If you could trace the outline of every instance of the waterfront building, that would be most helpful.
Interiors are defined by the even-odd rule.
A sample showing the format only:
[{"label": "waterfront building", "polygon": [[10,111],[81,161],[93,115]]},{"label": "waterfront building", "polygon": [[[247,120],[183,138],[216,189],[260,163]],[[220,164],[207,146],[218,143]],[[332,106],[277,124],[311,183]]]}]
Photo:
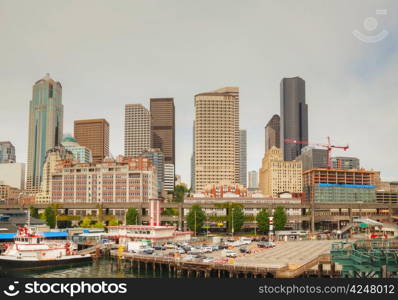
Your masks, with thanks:
[{"label": "waterfront building", "polygon": [[393,191],[376,190],[376,201],[377,203],[392,204],[398,204],[398,191],[393,192]]},{"label": "waterfront building", "polygon": [[145,202],[158,197],[157,186],[157,172],[150,159],[143,157],[126,157],[119,161],[108,159],[101,163],[95,164],[75,163],[68,161],[60,162],[57,166],[51,177],[52,190],[52,202],[63,203],[105,203]]},{"label": "waterfront building", "polygon": [[57,166],[61,161],[69,161],[74,162],[72,161],[78,162],[78,161],[72,151],[69,150],[62,145],[61,146],[57,146],[47,151],[46,156],[45,162],[43,168],[43,178],[41,183],[40,190],[35,197],[35,203],[42,204],[46,204],[51,203],[52,188],[52,184],[51,180]]},{"label": "waterfront building", "polygon": [[305,86],[305,81],[299,77],[295,77],[293,78],[283,78],[280,85],[281,114],[280,119],[281,146],[284,160],[289,161],[293,160],[301,153],[301,149],[305,146],[302,144],[296,144],[288,141],[293,140],[304,142],[308,142],[308,107],[306,103]]},{"label": "waterfront building", "polygon": [[0,143],[0,163],[12,163],[16,162],[15,148],[13,144],[11,142],[7,141],[3,141],[1,142]]},{"label": "waterfront building", "polygon": [[140,104],[125,104],[125,109],[124,150],[124,155],[130,157],[134,157],[139,156],[142,151],[151,147],[151,119],[149,110]]},{"label": "waterfront building", "polygon": [[0,164],[0,184],[6,185],[23,190],[25,187],[25,164],[23,163],[4,163]]},{"label": "waterfront building", "polygon": [[104,119],[91,119],[89,120],[78,120],[74,121],[74,137],[78,144],[81,146],[87,147],[91,151],[92,155],[92,160],[94,163],[98,163],[102,162],[105,158],[109,156],[109,123]]},{"label": "waterfront building", "polygon": [[166,164],[165,162],[164,167],[164,190],[167,192],[172,191],[174,190],[175,182],[175,168],[173,164]]},{"label": "waterfront building", "polygon": [[258,187],[258,172],[254,170],[248,172],[248,188],[251,189],[257,189]]},{"label": "waterfront building", "polygon": [[195,149],[194,153],[195,161],[195,172],[194,185],[196,191],[202,191],[209,184],[216,184],[227,181],[231,184],[239,183],[240,179],[240,147],[239,118],[239,88],[235,87],[228,87],[209,92],[199,94],[195,96]]},{"label": "waterfront building", "polygon": [[165,160],[163,152],[159,151],[161,150],[157,148],[150,148],[143,151],[140,156],[149,158],[152,163],[156,168],[157,172],[157,183],[158,193],[159,197],[163,197],[164,188],[165,166],[164,168],[165,162]]},{"label": "waterfront building", "polygon": [[296,157],[295,161],[301,161],[303,166],[303,171],[316,168],[328,168],[328,154],[327,150],[323,149],[316,149],[312,147],[308,146],[306,146],[300,151],[302,151],[300,155]]},{"label": "waterfront building", "polygon": [[245,187],[247,186],[247,134],[246,130],[241,129],[240,132],[240,179],[239,183]]},{"label": "waterfront building", "polygon": [[91,163],[93,159],[92,158],[92,154],[91,150],[84,146],[79,145],[76,140],[71,136],[65,136],[62,142],[62,146],[64,146],[66,150],[67,150],[73,153],[74,158],[79,162],[84,163]]},{"label": "waterfront building", "polygon": [[0,184],[0,202],[7,203],[14,202],[12,203],[17,204],[18,200],[22,191],[19,189],[8,185]]},{"label": "waterfront building", "polygon": [[284,161],[283,158],[282,150],[273,146],[264,156],[259,174],[260,179],[259,182],[259,186],[262,193],[267,196],[278,197],[278,195],[284,192],[297,193],[302,193],[302,165],[301,161]]},{"label": "waterfront building", "polygon": [[162,151],[164,155],[164,159],[165,163],[171,164],[175,165],[175,115],[174,98],[151,98],[150,101],[151,129],[151,148],[158,148]]},{"label": "waterfront building", "polygon": [[332,168],[337,169],[345,169],[349,170],[352,169],[356,169],[356,170],[360,169],[360,162],[359,158],[353,157],[333,157],[331,160],[332,164]]},{"label": "waterfront building", "polygon": [[373,171],[359,170],[329,169],[312,169],[303,172],[303,178],[304,192],[306,196],[306,201],[313,202],[359,202],[363,203],[376,201],[376,191],[375,191],[378,172]]},{"label": "waterfront building", "polygon": [[269,121],[265,127],[265,152],[269,151],[274,145],[276,148],[280,148],[280,116],[276,114],[269,120]]},{"label": "waterfront building", "polygon": [[28,147],[27,170],[27,177],[26,186],[27,190],[34,192],[38,190],[41,182],[43,165],[45,160],[46,151],[51,148],[60,144],[63,132],[63,118],[62,87],[60,82],[55,82],[48,73],[46,76],[35,83],[33,87],[33,92],[32,99],[29,106],[29,122]]}]

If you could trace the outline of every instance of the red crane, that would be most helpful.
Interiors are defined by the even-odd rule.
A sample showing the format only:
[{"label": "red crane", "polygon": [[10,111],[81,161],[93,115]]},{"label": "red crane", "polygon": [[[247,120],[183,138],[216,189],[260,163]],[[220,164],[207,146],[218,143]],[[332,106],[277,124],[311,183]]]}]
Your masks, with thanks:
[{"label": "red crane", "polygon": [[291,139],[284,139],[284,142],[288,143],[299,144],[309,145],[318,146],[326,148],[327,152],[328,167],[329,169],[332,168],[331,156],[331,152],[333,148],[338,149],[342,149],[345,151],[349,149],[349,147],[348,145],[344,146],[340,146],[332,145],[330,141],[330,137],[328,135],[327,140],[327,144],[316,144],[310,143],[307,141],[303,141]]}]

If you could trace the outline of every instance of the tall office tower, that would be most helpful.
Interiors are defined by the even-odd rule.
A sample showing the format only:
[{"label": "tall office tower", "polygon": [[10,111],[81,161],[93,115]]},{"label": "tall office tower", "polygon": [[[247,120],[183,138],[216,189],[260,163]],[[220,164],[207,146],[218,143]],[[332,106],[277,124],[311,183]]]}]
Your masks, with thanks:
[{"label": "tall office tower", "polygon": [[297,156],[295,160],[298,161],[302,161],[303,169],[303,171],[316,168],[328,168],[328,155],[327,150],[323,149],[316,149],[309,146],[307,146],[302,149],[302,153],[298,156]]},{"label": "tall office tower", "polygon": [[29,129],[27,179],[27,190],[34,192],[39,189],[42,176],[42,171],[47,150],[59,145],[61,141],[63,133],[63,116],[62,93],[62,85],[50,78],[49,73],[46,76],[35,83],[33,87],[33,94],[30,102],[29,115]]},{"label": "tall office tower", "polygon": [[240,151],[239,112],[239,87],[227,87],[210,92],[198,94],[195,97],[195,192],[202,192],[206,186],[210,184],[228,183],[233,184],[239,183],[240,179]]},{"label": "tall office tower", "polygon": [[263,194],[267,196],[278,197],[280,193],[286,192],[295,193],[302,193],[303,188],[302,183],[302,161],[284,161],[281,149],[273,147],[267,152],[266,152],[262,161],[262,165],[259,176],[259,186]]},{"label": "tall office tower", "polygon": [[140,155],[145,149],[151,148],[151,126],[150,111],[140,104],[126,104],[125,107],[125,120],[124,143],[124,155],[128,157],[136,157]]},{"label": "tall office tower", "polygon": [[172,191],[174,190],[175,182],[175,171],[174,164],[164,164],[164,183],[163,187],[165,191]]},{"label": "tall office tower", "polygon": [[74,121],[74,136],[77,142],[80,146],[84,146],[91,150],[93,163],[101,163],[105,158],[109,156],[109,123],[104,119],[92,119],[88,120],[80,120]]},{"label": "tall office tower", "polygon": [[164,168],[165,161],[163,152],[161,152],[161,150],[157,148],[150,148],[143,151],[140,156],[148,158],[156,169],[157,179],[157,183],[158,195],[159,197],[163,197],[164,185],[164,177],[165,173]]},{"label": "tall office tower", "polygon": [[258,187],[258,172],[254,170],[248,172],[248,188],[251,189],[257,189]]},{"label": "tall office tower", "polygon": [[175,164],[175,115],[174,98],[151,98],[150,101],[151,127],[151,148],[159,148],[164,154],[165,163],[171,164]]},{"label": "tall office tower", "polygon": [[308,107],[305,98],[305,81],[299,77],[295,77],[293,78],[283,78],[280,85],[281,106],[280,125],[281,146],[285,161],[290,161],[295,159],[301,153],[301,149],[306,145],[300,144],[295,144],[294,141],[303,141],[308,142]]},{"label": "tall office tower", "polygon": [[240,130],[240,181],[239,183],[245,187],[247,187],[247,134],[246,130]]},{"label": "tall office tower", "polygon": [[275,114],[269,121],[265,127],[265,152],[266,152],[274,146],[278,148],[280,148],[280,119],[279,115]]},{"label": "tall office tower", "polygon": [[0,142],[0,163],[12,163],[16,162],[15,148],[13,144],[11,142],[7,141],[2,141],[4,142]]}]

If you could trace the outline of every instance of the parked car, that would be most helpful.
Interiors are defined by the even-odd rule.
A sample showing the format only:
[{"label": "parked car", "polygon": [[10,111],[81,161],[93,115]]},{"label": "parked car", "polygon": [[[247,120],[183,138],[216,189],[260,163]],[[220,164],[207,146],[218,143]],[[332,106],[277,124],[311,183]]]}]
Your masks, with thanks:
[{"label": "parked car", "polygon": [[195,257],[192,255],[188,255],[184,257],[183,256],[182,260],[193,260]]},{"label": "parked car", "polygon": [[185,254],[187,252],[185,250],[181,248],[177,248],[176,251],[176,252],[181,254]]},{"label": "parked car", "polygon": [[191,250],[187,253],[190,254],[199,254],[203,253],[203,250],[198,248],[191,248]]},{"label": "parked car", "polygon": [[209,253],[213,252],[213,248],[211,247],[203,247],[202,249],[204,253]]},{"label": "parked car", "polygon": [[234,251],[230,250],[225,250],[224,255],[226,257],[233,258],[237,257],[237,255]]},{"label": "parked car", "polygon": [[163,246],[159,245],[152,247],[156,250],[165,250],[167,249]]},{"label": "parked car", "polygon": [[219,246],[215,245],[213,245],[212,248],[213,251],[218,251],[220,249]]},{"label": "parked car", "polygon": [[176,245],[172,244],[166,244],[163,246],[167,249],[175,249],[178,247]]},{"label": "parked car", "polygon": [[270,242],[261,242],[256,245],[260,248],[269,248],[277,246],[274,244],[276,243]]},{"label": "parked car", "polygon": [[241,253],[247,253],[247,254],[251,253],[251,250],[247,248],[243,247],[239,249]]},{"label": "parked car", "polygon": [[243,245],[249,245],[251,243],[252,239],[247,237],[243,237],[240,239],[240,243]]},{"label": "parked car", "polygon": [[201,261],[205,263],[210,263],[214,262],[215,259],[213,258],[208,257],[204,259]]},{"label": "parked car", "polygon": [[220,250],[227,249],[228,249],[229,246],[225,244],[221,244],[218,246]]}]

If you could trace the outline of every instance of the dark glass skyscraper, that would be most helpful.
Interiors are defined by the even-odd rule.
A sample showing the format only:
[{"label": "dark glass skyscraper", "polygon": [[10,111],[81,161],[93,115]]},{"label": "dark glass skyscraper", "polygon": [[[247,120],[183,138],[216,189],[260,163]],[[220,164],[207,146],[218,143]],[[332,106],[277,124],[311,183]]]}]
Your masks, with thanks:
[{"label": "dark glass skyscraper", "polygon": [[[281,121],[280,123],[281,145],[285,161],[290,161],[295,159],[301,153],[301,149],[306,146],[306,145],[301,142],[308,142],[308,107],[305,101],[305,81],[299,77],[292,78],[283,78],[280,85],[281,105],[281,116],[280,114]],[[295,144],[294,141],[300,142]]]},{"label": "dark glass skyscraper", "polygon": [[274,146],[278,148],[280,148],[280,116],[276,114],[270,119],[265,128],[265,152],[267,152]]}]

